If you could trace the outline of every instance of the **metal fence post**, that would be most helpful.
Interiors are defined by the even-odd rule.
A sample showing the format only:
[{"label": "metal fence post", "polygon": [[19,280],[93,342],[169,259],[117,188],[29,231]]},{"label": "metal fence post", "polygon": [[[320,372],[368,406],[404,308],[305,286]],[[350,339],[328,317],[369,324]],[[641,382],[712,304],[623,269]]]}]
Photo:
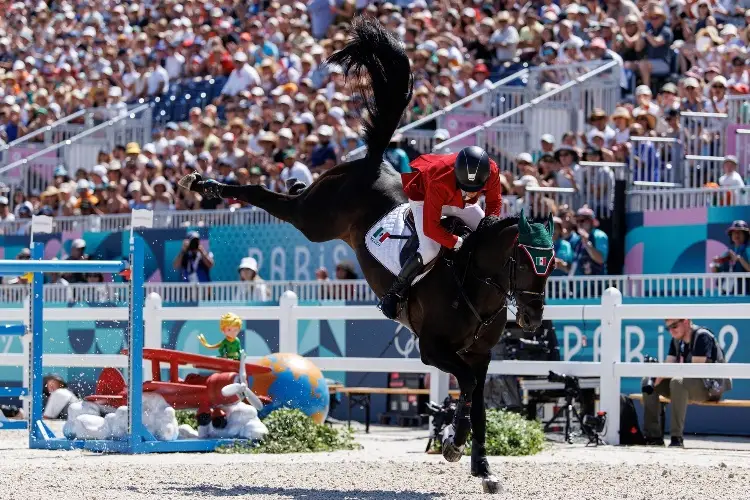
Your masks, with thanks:
[{"label": "metal fence post", "polygon": [[600,400],[600,411],[607,412],[607,425],[605,439],[609,445],[618,445],[620,438],[619,434],[620,420],[620,380],[615,371],[616,364],[621,362],[621,341],[622,331],[618,308],[622,303],[622,294],[616,288],[610,287],[603,293],[601,303],[602,310],[601,341],[601,349]]},{"label": "metal fence post", "polygon": [[279,352],[286,353],[297,353],[298,349],[298,322],[295,315],[295,310],[298,306],[298,297],[294,292],[287,290],[282,295],[279,301]]}]

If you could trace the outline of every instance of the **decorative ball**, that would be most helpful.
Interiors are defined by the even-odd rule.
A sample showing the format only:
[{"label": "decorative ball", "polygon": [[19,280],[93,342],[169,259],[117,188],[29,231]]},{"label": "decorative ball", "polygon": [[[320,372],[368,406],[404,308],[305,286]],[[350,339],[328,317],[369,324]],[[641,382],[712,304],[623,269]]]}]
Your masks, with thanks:
[{"label": "decorative ball", "polygon": [[320,369],[310,361],[302,356],[292,353],[274,353],[263,357],[256,364],[272,368],[270,373],[255,375],[248,379],[249,388],[257,395],[270,397],[272,401],[259,412],[259,416],[263,418],[273,411],[279,408],[291,408],[298,409],[312,418],[317,423],[324,423],[328,413],[330,398],[327,383]]}]

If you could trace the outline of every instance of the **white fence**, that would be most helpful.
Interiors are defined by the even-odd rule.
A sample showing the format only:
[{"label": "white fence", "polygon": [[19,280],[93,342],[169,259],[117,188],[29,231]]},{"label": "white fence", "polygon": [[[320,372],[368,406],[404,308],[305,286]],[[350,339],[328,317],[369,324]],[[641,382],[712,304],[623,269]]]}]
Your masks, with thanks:
[{"label": "white fence", "polygon": [[627,192],[627,203],[628,211],[635,212],[670,210],[675,210],[693,208],[730,206],[745,206],[750,205],[750,186],[741,188],[673,188],[663,183],[652,183],[656,185],[647,189],[635,189]]},{"label": "white fence", "polygon": [[[628,319],[642,319],[663,320],[667,317],[674,318],[710,319],[719,317],[729,319],[745,319],[748,313],[742,308],[731,305],[708,304],[704,305],[624,305],[619,291],[612,288],[605,291],[601,305],[567,306],[549,306],[545,308],[545,319],[554,320],[601,321],[601,327],[594,333],[594,357],[592,362],[571,362],[491,361],[489,375],[546,376],[550,370],[580,377],[598,377],[600,382],[600,410],[608,412],[606,439],[611,444],[619,444],[620,383],[622,378],[650,376],[698,378],[708,377],[750,379],[750,364],[659,364],[623,362],[621,349],[622,321]],[[247,320],[278,320],[280,336],[279,351],[284,352],[298,352],[298,321],[303,320],[375,320],[384,318],[374,306],[300,306],[295,293],[287,292],[278,306],[233,308],[234,313]],[[448,394],[450,377],[414,358],[310,357],[311,361],[323,370],[388,373],[392,372],[431,373],[430,396],[433,401],[442,401]],[[150,294],[144,310],[145,347],[161,347],[161,329],[163,321],[182,320],[188,317],[195,320],[214,320],[226,311],[221,307],[181,308],[163,308],[159,295]],[[122,355],[82,355],[44,354],[45,366],[106,367],[127,367],[127,358]],[[81,321],[105,319],[127,321],[127,309],[53,309],[43,311],[48,321],[72,320]],[[1,354],[0,366],[23,366],[27,369],[28,357],[24,354]],[[4,320],[20,322],[29,317],[24,309],[4,310]],[[150,363],[144,362],[144,377],[150,377]]]},{"label": "white fence", "polygon": [[[562,300],[599,298],[605,289],[611,287],[617,288],[626,298],[711,297],[741,297],[750,294],[748,286],[750,279],[746,273],[698,273],[692,274],[593,276],[551,276],[547,283],[546,295],[548,300]],[[286,290],[293,291],[301,301],[318,301],[333,300],[355,302],[377,302],[377,297],[365,280],[331,280],[327,281],[266,281],[261,284],[254,284],[246,282],[178,283],[147,283],[144,288],[147,294],[156,293],[167,303],[173,304],[188,303],[192,304],[270,302],[278,302]],[[79,284],[71,285],[49,284],[44,286],[44,301],[48,303],[81,303],[96,304],[127,301],[127,285],[118,283],[103,284]],[[21,304],[28,293],[27,287],[20,285],[0,285],[0,304]]]}]

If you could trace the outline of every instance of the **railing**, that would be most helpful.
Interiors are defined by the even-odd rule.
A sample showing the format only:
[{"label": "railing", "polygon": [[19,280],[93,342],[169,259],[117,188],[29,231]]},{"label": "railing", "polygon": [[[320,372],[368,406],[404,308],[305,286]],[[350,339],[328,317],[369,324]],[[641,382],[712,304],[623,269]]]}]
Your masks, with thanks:
[{"label": "railing", "polygon": [[[509,90],[501,88],[514,81],[524,79],[529,73],[529,69],[523,69],[492,84],[489,88],[485,88],[471,94],[437,111],[397,129],[396,133],[401,133],[405,140],[409,141],[414,148],[421,152],[426,152],[431,150],[434,144],[433,138],[434,130],[419,130],[420,126],[436,121],[438,128],[444,128],[444,123],[448,118],[448,114],[455,111],[475,113],[490,116],[493,111],[499,115],[499,110],[516,105],[516,100],[512,98]],[[344,157],[344,161],[351,161],[365,156],[367,149],[365,145],[355,149]]]},{"label": "railing", "polygon": [[694,208],[726,206],[745,206],[750,205],[750,186],[743,188],[680,188],[672,189],[668,188],[660,189],[656,188],[631,190],[627,192],[628,211],[634,212],[672,210]]},{"label": "railing", "polygon": [[[601,98],[587,97],[587,88],[582,85],[600,75],[618,73],[620,69],[617,61],[610,61],[525,103],[435,146],[434,152],[449,152],[465,146],[467,141],[485,147],[491,155],[499,157],[503,168],[518,174],[515,162],[510,160],[518,153],[530,150],[533,135],[540,136],[544,133],[551,133],[550,127],[559,124],[560,132],[582,130],[584,121],[584,108],[589,101],[604,106],[609,104],[601,104]],[[547,68],[535,68],[540,76]],[[596,79],[596,85],[601,86],[601,79]]]},{"label": "railing", "polygon": [[[548,300],[573,300],[598,298],[607,287],[617,288],[626,298],[743,297],[749,293],[750,277],[745,273],[703,273],[705,274],[593,276],[553,276],[549,278],[546,292]],[[198,304],[278,302],[285,291],[290,290],[295,292],[301,301],[327,301],[374,302],[378,299],[365,280],[331,280],[327,281],[268,281],[255,284],[246,282],[178,283],[145,283],[145,294],[156,293],[169,305]],[[44,285],[44,301],[51,304],[86,303],[92,305],[127,302],[127,284],[119,283],[98,284]],[[28,294],[28,287],[21,285],[0,285],[0,304],[20,304]]]},{"label": "railing", "polygon": [[[284,223],[267,212],[256,207],[252,208],[182,211],[154,211],[154,228],[164,229],[168,228],[211,227],[225,225],[277,224]],[[97,216],[66,216],[53,218],[54,232],[83,231],[118,231],[128,229],[131,218],[130,214],[112,214]],[[28,234],[30,226],[30,218],[7,222],[0,222],[0,235]]]},{"label": "railing", "polygon": [[576,206],[587,205],[594,210],[598,217],[610,217],[614,206],[615,180],[620,180],[627,177],[627,164],[620,162],[595,162],[581,161],[578,166],[584,170],[581,179],[582,184],[578,186]]},{"label": "railing", "polygon": [[682,142],[684,146],[684,154],[699,156],[723,156],[726,148],[726,131],[729,123],[727,113],[680,112]]},{"label": "railing", "polygon": [[59,121],[58,125],[43,128],[44,138],[41,148],[28,146],[22,147],[14,146],[3,154],[3,162],[7,163],[0,168],[0,180],[11,186],[22,189],[27,192],[42,191],[53,181],[53,170],[56,165],[63,163],[71,168],[71,175],[78,169],[90,170],[96,163],[97,154],[102,150],[109,151],[117,144],[125,144],[132,141],[141,144],[149,141],[151,136],[151,104],[146,103],[126,111],[113,108],[93,108],[83,112],[84,124],[74,124],[70,122],[82,116],[71,115],[67,121]]},{"label": "railing", "polygon": [[[727,363],[675,364],[631,362],[633,353],[622,350],[626,320],[663,320],[668,317],[703,319],[746,319],[746,311],[733,304],[623,304],[622,294],[612,287],[603,292],[599,304],[571,306],[550,305],[545,308],[544,319],[555,321],[567,320],[601,322],[601,326],[593,336],[593,361],[491,361],[487,373],[491,375],[546,376],[550,370],[572,376],[598,378],[600,386],[599,409],[607,414],[606,440],[613,445],[619,444],[621,378],[654,376],[665,377],[750,379],[750,364],[733,362],[722,334],[717,339],[727,353]],[[334,305],[311,307],[301,305],[293,292],[284,293],[278,306],[256,307],[237,307],[232,311],[246,321],[278,321],[280,352],[299,353],[300,320],[382,320],[382,314],[372,305]],[[433,367],[427,366],[417,357],[343,357],[307,357],[322,371],[385,373],[392,372],[415,373],[430,373],[430,399],[441,402],[449,393],[449,376]],[[143,344],[145,348],[161,348],[163,323],[167,321],[181,321],[188,317],[195,320],[214,320],[226,311],[224,307],[163,307],[160,296],[150,294],[143,310],[144,335]],[[128,367],[129,359],[123,355],[83,354],[58,354],[48,353],[44,355],[44,366],[85,367]],[[128,310],[124,308],[97,309],[93,308],[59,309],[50,308],[44,315],[49,321],[116,319],[126,321]],[[29,371],[29,355],[12,353],[0,356],[0,366],[22,366],[24,370]],[[21,322],[28,317],[28,310],[18,308],[4,311],[8,321]],[[144,361],[142,371],[145,377],[150,374],[150,363]],[[515,320],[512,309],[508,314],[508,320]]]},{"label": "railing", "polygon": [[44,134],[45,136],[59,127],[79,118],[83,116],[90,111],[83,109],[62,118],[50,124],[37,129],[0,147],[0,163],[4,164],[14,160],[12,157],[6,158],[12,148],[19,147],[39,136]]},{"label": "railing", "polygon": [[640,136],[629,137],[632,145],[628,158],[629,182],[641,181],[650,182],[682,182],[683,175],[681,170],[683,154],[681,142],[675,138],[667,138]]}]

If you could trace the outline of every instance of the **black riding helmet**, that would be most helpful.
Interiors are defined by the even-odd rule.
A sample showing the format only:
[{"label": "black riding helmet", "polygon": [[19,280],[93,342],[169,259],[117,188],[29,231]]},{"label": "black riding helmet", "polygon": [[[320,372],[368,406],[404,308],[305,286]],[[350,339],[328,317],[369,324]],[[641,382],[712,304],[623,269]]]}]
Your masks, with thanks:
[{"label": "black riding helmet", "polygon": [[482,148],[475,146],[471,146],[462,149],[458,154],[455,161],[455,173],[457,186],[464,191],[469,192],[476,192],[481,190],[484,186],[490,175],[490,163],[488,155]]}]

